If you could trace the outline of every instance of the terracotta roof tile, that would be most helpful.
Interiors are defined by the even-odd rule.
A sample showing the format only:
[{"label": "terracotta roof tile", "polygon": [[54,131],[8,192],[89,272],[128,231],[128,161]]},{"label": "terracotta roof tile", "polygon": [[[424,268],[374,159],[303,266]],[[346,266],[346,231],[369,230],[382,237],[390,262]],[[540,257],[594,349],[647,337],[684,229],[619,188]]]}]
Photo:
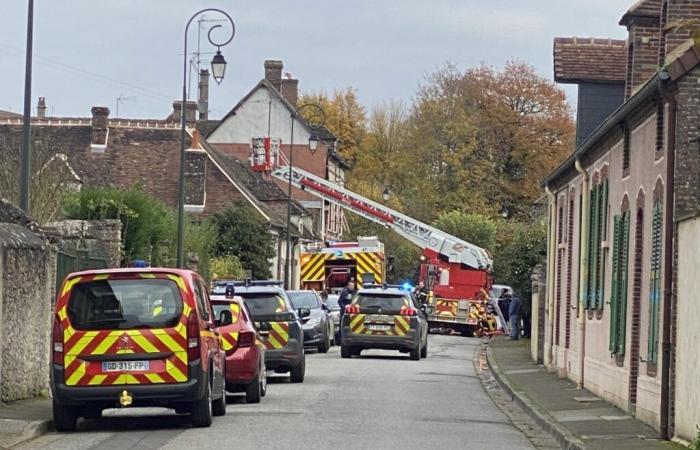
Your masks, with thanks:
[{"label": "terracotta roof tile", "polygon": [[559,38],[554,39],[554,78],[557,83],[575,83],[587,81],[600,82],[623,82],[626,78],[626,40],[621,40],[586,38]]}]

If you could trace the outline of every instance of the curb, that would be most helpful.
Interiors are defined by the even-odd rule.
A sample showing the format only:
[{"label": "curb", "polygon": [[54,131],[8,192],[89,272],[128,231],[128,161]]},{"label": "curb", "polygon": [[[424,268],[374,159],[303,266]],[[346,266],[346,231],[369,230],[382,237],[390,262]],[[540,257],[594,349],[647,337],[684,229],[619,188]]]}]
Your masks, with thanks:
[{"label": "curb", "polygon": [[572,450],[586,450],[587,448],[582,441],[562,426],[545,411],[540,408],[522,393],[514,388],[501,371],[500,367],[493,359],[492,352],[488,342],[483,344],[486,348],[487,361],[493,375],[496,380],[499,384],[525,411],[536,423],[553,436],[563,449]]},{"label": "curb", "polygon": [[53,427],[53,423],[51,419],[45,419],[41,420],[28,422],[23,426],[22,431],[18,433],[8,432],[3,432],[0,426],[0,449],[11,448],[27,441],[34,439],[51,431]]}]

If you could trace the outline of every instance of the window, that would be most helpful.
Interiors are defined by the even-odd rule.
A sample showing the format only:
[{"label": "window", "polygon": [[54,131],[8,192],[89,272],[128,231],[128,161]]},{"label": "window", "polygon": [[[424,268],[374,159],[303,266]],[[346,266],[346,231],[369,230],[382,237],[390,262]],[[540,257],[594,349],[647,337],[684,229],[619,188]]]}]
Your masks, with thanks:
[{"label": "window", "polygon": [[199,313],[201,318],[205,321],[209,321],[210,319],[209,311],[207,305],[209,304],[205,295],[206,290],[203,290],[201,285],[198,280],[194,280],[194,285],[195,289],[194,291],[197,304],[197,309]]},{"label": "window", "polygon": [[625,351],[627,303],[628,265],[630,222],[630,212],[627,211],[620,215],[615,216],[614,221],[613,256],[612,279],[611,299],[610,304],[611,308],[610,325],[610,337],[609,348],[611,353],[620,357],[624,355]]},{"label": "window", "polygon": [[624,138],[623,147],[623,158],[622,163],[623,173],[623,177],[629,175],[630,171],[631,149],[631,134],[629,126],[625,123],[623,126],[623,140]]},{"label": "window", "polygon": [[605,255],[602,248],[602,244],[607,238],[608,206],[608,180],[606,179],[601,183],[593,186],[591,190],[590,197],[589,238],[588,271],[586,290],[586,309],[603,309],[605,270]]},{"label": "window", "polygon": [[662,246],[662,229],[663,225],[661,200],[656,200],[653,211],[652,228],[651,269],[650,283],[649,306],[648,351],[647,356],[647,361],[650,366],[655,366],[658,359],[659,310],[661,298],[661,268]]},{"label": "window", "polygon": [[659,98],[657,101],[657,110],[656,117],[657,121],[656,126],[656,144],[655,159],[659,159],[663,154],[664,141],[665,121],[664,117],[665,113],[665,109],[663,101]]}]

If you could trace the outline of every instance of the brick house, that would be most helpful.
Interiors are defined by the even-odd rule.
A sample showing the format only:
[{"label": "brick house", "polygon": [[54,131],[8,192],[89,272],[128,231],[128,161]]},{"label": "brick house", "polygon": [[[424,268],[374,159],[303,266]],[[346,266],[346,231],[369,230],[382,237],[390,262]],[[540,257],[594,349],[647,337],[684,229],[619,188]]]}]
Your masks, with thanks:
[{"label": "brick house", "polygon": [[[91,118],[47,117],[41,114],[32,119],[32,147],[34,151],[33,167],[44,167],[47,156],[65,165],[75,185],[101,186],[106,185],[128,188],[138,184],[148,193],[172,208],[177,208],[180,141],[181,102],[175,101],[173,113],[166,120],[141,120],[109,119],[109,108],[93,106]],[[246,167],[240,168],[225,155],[221,154],[200,137],[195,127],[196,103],[188,102],[185,106],[188,135],[186,158],[186,211],[206,217],[238,201],[246,202],[270,224],[270,230],[276,241],[277,256],[270,262],[273,276],[282,277],[285,251],[286,198],[276,185],[249,171]],[[20,146],[22,118],[8,117],[0,120],[0,144],[5,158],[0,158],[1,163],[10,165],[17,160]],[[313,228],[309,214],[298,202],[294,202],[292,219],[296,226],[292,232],[295,240]],[[0,197],[10,195],[0,191]],[[284,202],[284,213],[279,205]]]},{"label": "brick house", "polygon": [[629,32],[628,40],[557,38],[554,43],[555,81],[580,85],[576,151],[542,182],[549,199],[549,235],[544,357],[546,367],[588,389],[660,430],[662,436],[693,440],[700,417],[700,378],[697,373],[700,308],[692,295],[700,289],[700,277],[696,277],[700,261],[700,161],[698,150],[700,115],[700,43],[693,40],[685,27],[666,27],[687,18],[700,18],[700,2],[685,0],[646,0],[637,2],[619,21]]},{"label": "brick house", "polygon": [[[266,60],[264,64],[265,77],[235,105],[207,135],[207,141],[224,154],[252,165],[251,151],[253,139],[268,137],[280,143],[279,147],[282,155],[278,165],[286,165],[289,160],[291,125],[295,110],[298,106],[298,80],[288,75],[283,77],[283,61]],[[297,115],[294,119],[294,135],[293,139],[294,165],[318,176],[340,184],[344,183],[346,164],[337,153],[337,138],[323,126],[320,130],[313,130],[305,119]],[[330,205],[313,195],[293,187],[292,196],[314,215],[317,233],[324,239],[339,240],[348,227],[342,209],[335,205]],[[320,140],[316,151],[311,151],[308,144],[311,134],[316,135]],[[286,193],[287,185],[278,180],[274,180]]]}]

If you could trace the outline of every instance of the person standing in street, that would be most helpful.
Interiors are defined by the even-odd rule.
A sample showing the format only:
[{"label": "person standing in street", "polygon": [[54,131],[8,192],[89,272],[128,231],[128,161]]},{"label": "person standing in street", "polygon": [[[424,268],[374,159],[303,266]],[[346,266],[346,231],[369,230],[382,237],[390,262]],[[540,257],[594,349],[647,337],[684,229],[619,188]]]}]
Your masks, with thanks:
[{"label": "person standing in street", "polygon": [[346,284],[346,285],[340,293],[338,300],[338,304],[340,308],[340,339],[342,343],[343,317],[345,313],[345,307],[350,304],[355,293],[355,282],[351,278]]},{"label": "person standing in street", "polygon": [[514,340],[518,340],[520,336],[520,325],[522,310],[522,303],[520,297],[517,295],[512,295],[509,307],[509,315],[510,319],[511,329],[510,339]]},{"label": "person standing in street", "polygon": [[414,296],[418,301],[420,305],[424,305],[428,303],[428,291],[423,281],[420,281],[413,291]]}]

